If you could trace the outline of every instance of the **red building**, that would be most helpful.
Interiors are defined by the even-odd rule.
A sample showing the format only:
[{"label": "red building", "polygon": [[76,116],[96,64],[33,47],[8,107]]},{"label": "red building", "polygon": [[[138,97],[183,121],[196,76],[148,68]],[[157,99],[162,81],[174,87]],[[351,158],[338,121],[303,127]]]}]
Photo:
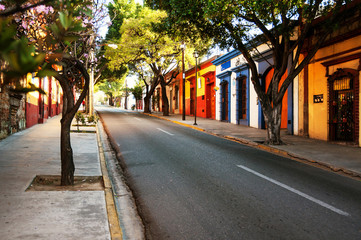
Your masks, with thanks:
[{"label": "red building", "polygon": [[[215,81],[216,77],[215,76],[216,66],[211,62],[217,57],[215,56],[207,60],[198,64],[197,74],[197,78],[196,78],[195,73],[195,69],[194,67],[186,71],[186,89],[185,93],[186,105],[186,115],[194,115],[196,109],[198,117],[208,118],[215,119]],[[195,98],[197,98],[197,107],[195,104]],[[196,79],[197,79],[197,84],[195,83]]]},{"label": "red building", "polygon": [[31,92],[27,94],[26,99],[25,112],[26,110],[26,127],[28,128],[34,125],[39,123],[43,123],[50,117],[60,114],[62,110],[62,90],[58,82],[54,78],[50,77],[45,77],[40,79],[35,77],[35,74],[28,74],[27,79],[28,83],[31,83],[40,88],[43,89],[46,94],[42,94],[38,92]]}]

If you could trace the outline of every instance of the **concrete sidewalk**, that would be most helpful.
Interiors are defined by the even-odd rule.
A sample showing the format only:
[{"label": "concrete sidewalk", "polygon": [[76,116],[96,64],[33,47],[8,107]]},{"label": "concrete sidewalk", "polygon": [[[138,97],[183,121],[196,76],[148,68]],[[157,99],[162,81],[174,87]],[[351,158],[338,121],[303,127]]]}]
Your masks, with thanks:
[{"label": "concrete sidewalk", "polygon": [[169,116],[162,116],[162,113],[155,112],[150,115],[184,125],[194,128],[198,130],[223,137],[262,149],[268,151],[283,155],[298,160],[330,169],[336,172],[344,173],[351,176],[361,178],[361,148],[352,146],[340,145],[324,141],[307,138],[299,136],[287,135],[283,131],[282,138],[286,145],[274,146],[266,145],[262,144],[267,135],[266,130],[249,127],[242,125],[237,125],[210,119],[201,118],[197,117],[197,125],[194,125],[194,116],[187,116],[185,121],[182,120],[182,115],[178,114],[172,114]]},{"label": "concrete sidewalk", "polygon": [[[5,240],[12,239],[59,239],[63,240],[86,239],[111,239],[105,194],[103,190],[85,191],[25,191],[36,175],[60,175],[60,116],[48,120],[45,124],[40,124],[8,137],[0,142],[0,238]],[[77,176],[102,176],[101,167],[99,161],[99,153],[97,145],[97,137],[95,133],[71,133],[71,139]]]}]

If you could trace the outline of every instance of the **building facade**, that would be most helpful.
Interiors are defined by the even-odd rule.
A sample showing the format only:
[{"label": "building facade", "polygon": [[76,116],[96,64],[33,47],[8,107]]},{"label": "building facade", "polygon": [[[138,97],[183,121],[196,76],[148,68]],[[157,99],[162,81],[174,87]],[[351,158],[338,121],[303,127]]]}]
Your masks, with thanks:
[{"label": "building facade", "polygon": [[[326,41],[300,75],[299,90],[299,105],[300,119],[299,126],[301,134],[313,138],[338,143],[361,146],[360,113],[360,88],[361,54],[361,22],[360,14],[358,13],[354,16],[350,16],[345,20],[347,24],[344,24]],[[308,54],[306,48],[304,54]]]},{"label": "building facade", "polygon": [[29,73],[25,78],[20,80],[21,86],[25,87],[30,85],[30,83],[36,87],[44,90],[45,94],[42,94],[36,91],[24,93],[13,91],[11,86],[1,86],[0,97],[0,139],[4,138],[14,133],[33,126],[39,123],[43,123],[50,117],[60,114],[62,111],[62,90],[58,82],[52,77],[39,78],[35,77],[35,73]]},{"label": "building facade", "polygon": [[255,107],[257,104],[254,89],[250,87],[250,72],[245,60],[243,58],[241,52],[237,50],[234,50],[214,60],[213,63],[216,67],[216,100],[215,98],[216,106],[216,118],[217,120],[229,122],[235,124],[240,124],[248,126],[258,127],[258,112]]},{"label": "building facade", "polygon": [[[194,115],[195,111],[196,111],[197,116],[205,118],[215,119],[216,115],[215,96],[215,83],[216,85],[215,76],[216,68],[212,61],[217,57],[215,56],[211,58],[198,64],[197,75],[194,67],[185,72],[185,77],[186,81],[185,88],[186,115]],[[197,104],[195,104],[195,99],[197,99]]]},{"label": "building facade", "polygon": [[[255,90],[251,81],[251,72],[246,61],[239,50],[234,50],[212,61],[216,66],[216,87],[217,91],[216,98],[216,119],[222,121],[249,126],[251,127],[265,129],[266,127],[262,110]],[[298,79],[296,79],[297,82],[290,85],[283,99],[282,105],[281,128],[287,130],[290,135],[298,132],[297,125],[294,124],[298,114],[298,102],[294,100],[294,96],[297,96],[297,88],[293,86],[298,83]],[[273,72],[272,63],[273,65],[272,52],[266,46],[259,46],[259,52],[261,57],[255,58],[261,83],[266,91],[273,76]],[[285,79],[286,75],[282,78]]]},{"label": "building facade", "polygon": [[35,91],[33,92],[29,92],[26,96],[26,127],[28,128],[36,124],[40,123],[44,123],[50,117],[60,114],[62,110],[62,90],[59,84],[55,79],[51,77],[37,78],[33,72],[33,74],[29,73],[27,76],[27,82],[32,84],[37,87],[43,89],[45,95]]}]

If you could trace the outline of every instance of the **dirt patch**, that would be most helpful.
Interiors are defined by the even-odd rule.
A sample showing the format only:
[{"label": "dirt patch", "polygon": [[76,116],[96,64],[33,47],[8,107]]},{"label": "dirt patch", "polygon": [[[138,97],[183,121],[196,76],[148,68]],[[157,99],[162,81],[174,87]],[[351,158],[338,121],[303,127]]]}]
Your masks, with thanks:
[{"label": "dirt patch", "polygon": [[71,125],[74,126],[78,127],[76,126],[83,127],[95,127],[97,126],[93,124],[89,125],[82,125],[78,124],[80,125],[76,124]]},{"label": "dirt patch", "polygon": [[33,180],[29,187],[25,191],[100,191],[104,190],[104,185],[103,181],[102,176],[74,176],[74,185],[70,186],[60,186],[61,180],[61,176],[45,175],[37,175]]}]

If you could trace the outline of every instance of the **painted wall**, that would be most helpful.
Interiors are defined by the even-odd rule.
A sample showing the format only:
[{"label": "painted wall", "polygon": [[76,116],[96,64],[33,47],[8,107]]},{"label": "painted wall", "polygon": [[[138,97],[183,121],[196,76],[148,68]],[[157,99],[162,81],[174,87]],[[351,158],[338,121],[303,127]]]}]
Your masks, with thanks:
[{"label": "painted wall", "polygon": [[36,124],[45,122],[47,118],[60,114],[62,111],[62,97],[63,93],[61,88],[58,82],[53,78],[48,77],[41,79],[34,77],[34,74],[27,74],[27,82],[33,84],[37,87],[42,88],[46,94],[41,94],[38,92],[31,92],[27,93],[26,98],[26,127],[28,128]]},{"label": "painted wall", "polygon": [[[201,117],[206,118],[207,109],[206,102],[207,104],[206,94],[206,90],[207,78],[212,78],[210,75],[214,74],[213,75],[213,79],[215,74],[216,68],[211,62],[215,58],[212,58],[198,65],[201,67],[197,70],[197,79],[195,75],[195,68],[191,69],[187,71],[185,76],[186,82],[185,86],[186,86],[185,96],[186,102],[186,115],[194,115],[191,111],[194,107],[194,99],[195,93],[191,98],[191,89],[196,92],[197,100],[197,116]],[[197,80],[197,89],[195,82],[196,78]]]},{"label": "painted wall", "polygon": [[[36,124],[38,124],[39,114],[39,93],[37,92],[29,92],[26,97],[26,127],[28,128]],[[37,87],[39,87],[39,79],[34,77],[29,73],[27,76],[27,80],[28,84],[29,82],[33,84]]]},{"label": "painted wall", "polygon": [[[259,107],[259,103],[256,91],[255,91],[253,83],[249,80],[249,92],[250,96],[249,98],[250,104],[249,102],[250,108],[250,126],[255,128],[259,128],[259,120],[258,122],[259,116],[259,110],[258,112]],[[250,70],[249,73],[249,78],[250,80],[252,76]]]},{"label": "painted wall", "polygon": [[[258,113],[254,114],[254,107],[252,104],[256,103],[255,98],[253,86],[250,83],[249,72],[246,66],[246,62],[239,51],[234,50],[214,61],[216,65],[216,88],[218,89],[216,93],[216,120],[222,120],[222,100],[221,96],[222,92],[221,81],[228,81],[229,87],[229,102],[228,113],[229,117],[228,121],[234,124],[242,124],[254,126],[256,121],[253,119],[258,117]],[[239,118],[239,100],[238,102],[239,94],[238,90],[239,88],[239,83],[237,79],[239,75],[243,75],[247,76],[247,95],[248,100],[247,107],[247,121],[240,121]]]},{"label": "painted wall", "polygon": [[[215,85],[216,90],[215,95],[215,119],[217,120],[221,120],[221,114],[220,107],[221,109],[220,102],[220,97],[221,99],[220,92],[220,79],[217,77],[216,76]],[[216,67],[216,75],[218,75],[221,71],[221,66],[219,65],[217,66]]]}]

